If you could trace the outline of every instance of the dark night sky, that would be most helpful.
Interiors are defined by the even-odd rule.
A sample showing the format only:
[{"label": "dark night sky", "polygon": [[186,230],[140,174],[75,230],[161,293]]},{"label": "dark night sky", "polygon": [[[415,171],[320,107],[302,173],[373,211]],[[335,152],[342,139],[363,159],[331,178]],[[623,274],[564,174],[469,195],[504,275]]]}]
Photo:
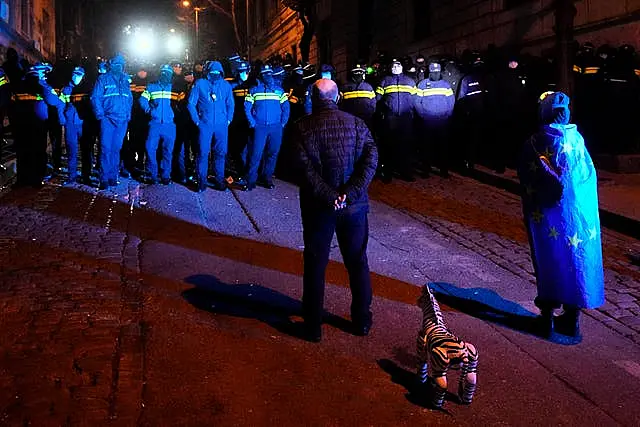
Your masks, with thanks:
[{"label": "dark night sky", "polygon": [[[91,0],[94,5],[94,16],[96,33],[103,36],[105,44],[103,53],[108,55],[119,48],[118,41],[123,27],[128,24],[143,24],[147,23],[167,28],[174,27],[191,35],[192,28],[185,28],[184,24],[177,22],[177,15],[185,11],[179,7],[180,0]],[[232,44],[233,36],[231,26],[227,19],[209,11],[200,14],[201,32],[201,51],[211,46],[214,41],[216,45],[215,52],[219,55],[229,54],[233,48]],[[189,16],[191,25],[193,25],[193,12]],[[206,0],[200,0],[202,4],[206,4]]]}]

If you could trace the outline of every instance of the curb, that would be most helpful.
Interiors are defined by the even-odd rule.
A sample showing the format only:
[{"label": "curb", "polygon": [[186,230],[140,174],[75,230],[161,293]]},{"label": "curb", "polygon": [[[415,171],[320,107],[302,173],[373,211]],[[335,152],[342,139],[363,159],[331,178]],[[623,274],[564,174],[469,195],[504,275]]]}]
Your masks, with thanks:
[{"label": "curb", "polygon": [[[618,214],[600,207],[599,212],[602,226],[609,229],[636,239],[640,239],[640,221]],[[519,183],[507,177],[499,176],[480,166],[477,166],[472,172],[465,175],[470,178],[478,181],[504,190],[516,195],[520,196],[521,192]]]}]

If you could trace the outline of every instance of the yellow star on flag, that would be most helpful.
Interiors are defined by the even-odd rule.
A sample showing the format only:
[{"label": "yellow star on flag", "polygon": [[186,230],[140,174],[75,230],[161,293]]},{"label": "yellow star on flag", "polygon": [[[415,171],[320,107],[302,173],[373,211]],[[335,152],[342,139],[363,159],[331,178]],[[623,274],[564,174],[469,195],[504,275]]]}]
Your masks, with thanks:
[{"label": "yellow star on flag", "polygon": [[561,144],[562,148],[562,153],[565,153],[570,154],[573,152],[574,148],[571,144],[572,143],[563,143],[565,144]]},{"label": "yellow star on flag", "polygon": [[594,227],[589,230],[590,238],[590,240],[595,240],[597,237],[597,231],[596,227]]},{"label": "yellow star on flag", "polygon": [[575,247],[576,249],[579,245],[579,244],[583,242],[583,240],[579,239],[577,233],[575,233],[574,236],[570,237],[568,237],[569,243],[569,245]]},{"label": "yellow star on flag", "polygon": [[532,217],[535,223],[540,223],[544,216],[538,208],[537,210],[532,213]]},{"label": "yellow star on flag", "polygon": [[559,234],[556,228],[554,227],[552,227],[548,230],[550,230],[549,235],[549,237],[554,238],[552,239],[557,240],[559,235]]}]

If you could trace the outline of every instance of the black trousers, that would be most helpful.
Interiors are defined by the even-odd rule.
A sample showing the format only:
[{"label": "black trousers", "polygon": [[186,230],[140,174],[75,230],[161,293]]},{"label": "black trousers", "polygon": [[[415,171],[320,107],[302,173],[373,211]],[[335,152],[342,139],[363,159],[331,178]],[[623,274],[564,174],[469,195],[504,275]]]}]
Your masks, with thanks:
[{"label": "black trousers", "polygon": [[342,211],[336,212],[315,209],[307,206],[301,206],[302,213],[304,245],[303,306],[303,315],[306,323],[312,326],[319,326],[322,322],[325,286],[325,272],[329,260],[330,246],[335,232],[343,259],[348,272],[352,297],[351,312],[352,320],[357,323],[363,323],[371,319],[370,307],[372,300],[372,293],[368,262],[366,251],[368,242],[368,212],[366,207],[358,208],[350,207]]}]

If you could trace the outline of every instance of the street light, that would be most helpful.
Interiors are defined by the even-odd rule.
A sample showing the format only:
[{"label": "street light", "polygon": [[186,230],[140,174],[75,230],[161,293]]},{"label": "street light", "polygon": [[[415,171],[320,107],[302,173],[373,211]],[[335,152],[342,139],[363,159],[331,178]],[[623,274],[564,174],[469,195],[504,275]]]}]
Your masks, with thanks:
[{"label": "street light", "polygon": [[192,7],[195,13],[195,28],[194,59],[197,60],[199,53],[199,13],[207,9],[203,7],[192,6],[192,4],[189,0],[185,0],[181,3],[183,7],[188,8]]}]

